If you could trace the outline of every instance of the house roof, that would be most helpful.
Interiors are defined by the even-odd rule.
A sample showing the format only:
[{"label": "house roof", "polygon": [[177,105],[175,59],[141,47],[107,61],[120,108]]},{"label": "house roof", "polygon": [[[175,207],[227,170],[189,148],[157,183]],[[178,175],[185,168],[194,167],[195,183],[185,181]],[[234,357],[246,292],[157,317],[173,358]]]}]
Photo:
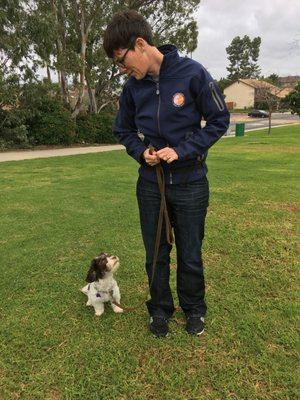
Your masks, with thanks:
[{"label": "house roof", "polygon": [[256,89],[266,89],[272,94],[279,98],[283,98],[293,90],[294,89],[290,87],[288,88],[282,88],[282,89],[268,82],[262,80],[250,79],[239,79],[239,81],[243,82],[243,83],[252,87]]},{"label": "house roof", "polygon": [[292,87],[284,87],[277,95],[278,97],[283,98],[285,97],[294,90],[296,90]]},{"label": "house roof", "polygon": [[266,88],[270,89],[271,93],[273,91],[277,91],[280,89],[277,87],[267,82],[262,80],[252,79],[239,79],[238,81],[242,82],[246,84],[255,88]]},{"label": "house roof", "polygon": [[229,87],[235,83],[239,83],[240,82],[245,84],[256,89],[266,89],[271,93],[277,97],[279,98],[283,98],[287,95],[292,91],[295,89],[292,87],[288,87],[280,88],[268,82],[262,80],[252,79],[238,79],[237,81],[228,86]]}]

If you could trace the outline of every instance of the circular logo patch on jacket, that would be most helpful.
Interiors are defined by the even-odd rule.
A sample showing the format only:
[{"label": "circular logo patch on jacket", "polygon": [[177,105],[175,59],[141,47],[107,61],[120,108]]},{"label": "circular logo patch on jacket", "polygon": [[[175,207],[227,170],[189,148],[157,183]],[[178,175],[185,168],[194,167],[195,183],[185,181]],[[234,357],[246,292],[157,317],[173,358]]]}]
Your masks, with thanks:
[{"label": "circular logo patch on jacket", "polygon": [[185,97],[183,93],[179,92],[177,93],[175,93],[173,97],[173,105],[176,107],[182,107],[185,103]]}]

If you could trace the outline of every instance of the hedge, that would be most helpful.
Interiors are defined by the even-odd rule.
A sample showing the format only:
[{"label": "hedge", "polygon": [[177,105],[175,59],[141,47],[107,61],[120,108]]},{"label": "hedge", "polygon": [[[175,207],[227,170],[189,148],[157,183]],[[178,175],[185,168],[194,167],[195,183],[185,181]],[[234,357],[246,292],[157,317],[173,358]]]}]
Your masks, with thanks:
[{"label": "hedge", "polygon": [[106,144],[117,143],[117,140],[112,131],[115,116],[107,112],[103,112],[99,114],[92,114],[80,115],[77,119],[76,123],[77,125],[76,129],[77,131],[77,139],[79,143],[100,143]]}]

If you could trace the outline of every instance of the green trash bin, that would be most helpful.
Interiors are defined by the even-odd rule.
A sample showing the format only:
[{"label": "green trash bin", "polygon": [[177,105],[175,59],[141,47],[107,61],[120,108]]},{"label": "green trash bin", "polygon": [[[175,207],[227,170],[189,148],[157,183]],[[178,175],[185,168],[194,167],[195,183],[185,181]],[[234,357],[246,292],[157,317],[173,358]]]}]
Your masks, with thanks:
[{"label": "green trash bin", "polygon": [[236,123],[235,136],[244,136],[245,128],[245,123]]}]

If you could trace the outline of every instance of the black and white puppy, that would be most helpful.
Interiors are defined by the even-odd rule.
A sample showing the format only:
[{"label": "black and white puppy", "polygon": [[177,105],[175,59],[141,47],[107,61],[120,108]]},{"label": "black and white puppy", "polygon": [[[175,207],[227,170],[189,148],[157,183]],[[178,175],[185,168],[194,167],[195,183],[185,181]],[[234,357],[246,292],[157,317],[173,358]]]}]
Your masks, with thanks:
[{"label": "black and white puppy", "polygon": [[86,279],[89,283],[80,290],[89,297],[86,306],[93,306],[95,310],[95,315],[98,316],[102,315],[104,311],[104,302],[110,302],[114,312],[119,313],[123,312],[123,309],[119,307],[114,303],[120,304],[120,291],[117,283],[113,276],[114,272],[119,268],[119,257],[112,255],[111,256],[106,253],[101,253],[92,260]]}]

